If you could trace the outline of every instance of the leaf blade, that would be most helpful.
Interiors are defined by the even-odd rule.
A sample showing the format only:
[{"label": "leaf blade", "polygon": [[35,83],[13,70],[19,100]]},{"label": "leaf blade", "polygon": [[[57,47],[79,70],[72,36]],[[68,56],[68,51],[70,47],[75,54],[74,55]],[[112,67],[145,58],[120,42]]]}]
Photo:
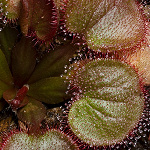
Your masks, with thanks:
[{"label": "leaf blade", "polygon": [[20,87],[24,85],[29,78],[33,71],[35,67],[36,63],[36,51],[32,42],[32,39],[30,38],[22,37],[20,41],[17,43],[12,52],[12,64],[11,62],[12,68],[12,72],[14,79],[15,84],[19,86]]},{"label": "leaf blade", "polygon": [[51,78],[46,78],[38,81],[34,83],[29,85],[29,90],[27,94],[29,96],[39,100],[39,101],[49,104],[55,104],[65,101],[63,100],[69,97],[65,94],[68,85],[65,83],[64,82],[65,80],[63,78],[59,77],[49,77]]}]

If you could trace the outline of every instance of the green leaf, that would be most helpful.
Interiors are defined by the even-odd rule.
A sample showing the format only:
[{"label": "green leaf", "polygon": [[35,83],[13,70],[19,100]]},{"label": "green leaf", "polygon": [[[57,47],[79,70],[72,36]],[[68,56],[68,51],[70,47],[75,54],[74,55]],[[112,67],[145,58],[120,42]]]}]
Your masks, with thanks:
[{"label": "green leaf", "polygon": [[10,64],[11,58],[11,51],[18,37],[19,33],[17,29],[15,28],[11,28],[11,27],[7,25],[0,33],[0,48],[5,55],[5,56],[7,60],[8,64]]},{"label": "green leaf", "polygon": [[124,139],[126,138],[126,137],[132,129],[136,127],[138,121],[139,121],[143,111],[144,105],[144,98],[139,96],[133,96],[128,98],[131,100],[127,103],[120,102],[106,101],[99,98],[100,99],[90,98],[85,98],[85,97],[74,103],[73,104],[69,112],[68,118],[70,127],[75,134],[79,138],[83,141],[91,145],[96,146],[105,146],[109,144],[115,144],[116,142],[120,142]]},{"label": "green leaf", "polygon": [[78,67],[79,66],[77,70],[75,65],[74,70],[74,72],[71,77],[68,78],[71,79],[72,85],[76,85],[77,86],[82,90],[84,95],[86,94],[87,95],[91,97],[97,98],[101,97],[101,99],[117,101],[126,101],[126,97],[127,98],[133,95],[139,94],[140,90],[139,80],[138,75],[134,69],[128,65],[124,63],[122,63],[116,60],[106,59],[101,59],[97,60],[94,60],[87,63],[86,64],[87,59],[77,63]]},{"label": "green leaf", "polygon": [[26,97],[29,99],[29,103],[25,106],[22,108],[18,109],[17,114],[18,119],[25,123],[28,126],[30,133],[37,133],[40,128],[40,124],[42,120],[43,120],[46,115],[46,109],[43,104],[35,99],[34,99],[30,97]]},{"label": "green leaf", "polygon": [[130,48],[136,46],[141,42],[145,35],[145,22],[143,17],[135,1],[133,0],[124,1],[120,0],[119,1],[113,0],[109,1],[103,0],[96,1],[98,0],[93,0],[89,1],[85,0],[72,0],[67,2],[66,11],[66,24],[68,29],[73,32],[79,33],[84,35],[88,45],[91,49],[93,49],[97,51],[103,51],[110,50],[108,51],[118,50],[126,48]]},{"label": "green leaf", "polygon": [[54,51],[50,51],[40,62],[36,67],[33,73],[28,82],[29,84],[32,83],[33,83],[41,79],[51,77],[57,77],[64,73],[64,67],[65,65],[69,65],[69,58],[72,58],[75,52],[78,48],[79,47],[73,44],[68,43],[65,45],[57,47]]},{"label": "green leaf", "polygon": [[15,85],[19,85],[17,86],[22,87],[26,82],[29,78],[35,67],[36,63],[36,51],[32,42],[32,38],[21,37],[23,38],[17,43],[12,52],[12,64],[11,62],[12,68],[12,72],[14,79]]},{"label": "green leaf", "polygon": [[111,0],[111,2],[108,2],[104,0],[98,0],[100,1],[94,0],[89,0],[91,1],[83,0],[71,0],[67,2],[66,9],[66,24],[70,31],[80,33],[85,33],[86,31],[87,30],[93,27],[110,9],[116,5],[115,2],[117,0]]},{"label": "green leaf", "polygon": [[0,97],[1,99],[3,95],[3,91],[4,92],[9,89],[13,87],[13,85],[9,85],[5,83],[0,80]]},{"label": "green leaf", "polygon": [[67,84],[63,81],[65,81],[63,78],[59,77],[49,77],[51,78],[46,78],[38,81],[34,83],[29,85],[29,90],[27,94],[28,95],[42,102],[44,102],[48,104],[56,104],[62,102],[67,98],[69,97],[64,93],[67,91]]},{"label": "green leaf", "polygon": [[9,69],[9,67],[7,63],[7,61],[5,57],[5,56],[1,50],[0,48],[0,81],[1,81],[7,84],[12,85],[13,83],[13,79],[11,73]]},{"label": "green leaf", "polygon": [[101,59],[90,61],[85,60],[78,62],[76,67],[71,71],[72,75],[69,76],[70,82],[73,87],[78,87],[82,95],[79,100],[73,103],[68,116],[69,124],[72,130],[80,139],[89,144],[95,146],[104,146],[110,144],[114,144],[121,141],[126,138],[126,137],[133,128],[135,128],[142,115],[144,108],[144,97],[141,91],[140,86],[138,75],[134,69],[128,65],[118,61],[109,59]]},{"label": "green leaf", "polygon": [[4,140],[6,140],[2,147],[4,150],[13,149],[19,149],[17,150],[26,149],[31,149],[52,150],[59,150],[57,149],[64,150],[79,150],[77,145],[73,142],[69,136],[65,135],[62,131],[54,129],[52,129],[41,135],[39,136],[29,135],[26,133],[20,132],[11,134],[13,135],[8,137]]},{"label": "green leaf", "polygon": [[58,21],[57,20],[57,13],[53,0],[49,1],[49,0],[23,0],[21,1],[22,5],[20,15],[20,24],[22,31],[25,35],[31,35],[35,36],[39,39],[45,41],[51,41],[57,30]]}]

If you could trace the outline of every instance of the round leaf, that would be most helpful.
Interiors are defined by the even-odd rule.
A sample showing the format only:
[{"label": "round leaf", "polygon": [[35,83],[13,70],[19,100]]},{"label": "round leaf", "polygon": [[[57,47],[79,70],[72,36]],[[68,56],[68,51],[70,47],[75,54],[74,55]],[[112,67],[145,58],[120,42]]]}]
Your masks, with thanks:
[{"label": "round leaf", "polygon": [[127,48],[130,48],[137,45],[144,37],[145,29],[145,23],[141,13],[135,1],[133,0],[128,0],[124,1],[120,0],[109,0],[111,1],[103,0],[98,0],[100,1],[94,0],[89,1],[85,0],[72,0],[67,2],[66,11],[66,24],[69,30],[73,32],[79,33],[84,35],[88,45],[91,49],[93,49],[97,51],[104,51],[109,50],[109,51]]},{"label": "round leaf", "polygon": [[17,133],[13,133],[12,136],[8,137],[2,147],[3,147],[4,150],[13,149],[19,149],[17,150],[26,149],[33,149],[50,150],[59,150],[57,149],[64,150],[78,150],[78,148],[76,144],[74,144],[72,140],[66,135],[60,131],[55,129],[50,129],[52,130],[48,131],[42,135],[37,137],[38,136],[33,136],[29,135],[26,133],[21,132]]},{"label": "round leaf", "polygon": [[121,62],[109,59],[100,59],[87,62],[86,60],[79,62],[77,67],[72,72],[72,77],[68,77],[71,79],[70,83],[74,86],[79,87],[79,90],[82,91],[82,95],[80,99],[73,103],[68,115],[69,124],[74,133],[82,140],[87,143],[92,145],[101,146],[109,145],[114,144],[123,140],[129,133],[136,126],[142,115],[144,108],[144,98],[140,88],[139,79],[137,74],[133,68],[126,64],[121,63]]},{"label": "round leaf", "polygon": [[121,142],[129,133],[136,126],[142,115],[143,110],[144,106],[144,100],[142,97],[138,96],[133,96],[128,98],[129,103],[128,101],[127,103],[121,102],[108,101],[100,99],[92,98],[83,98],[73,104],[69,112],[68,121],[69,119],[69,124],[72,130],[75,134],[77,136],[82,140],[87,143],[96,146],[102,146],[114,144],[118,142]]}]

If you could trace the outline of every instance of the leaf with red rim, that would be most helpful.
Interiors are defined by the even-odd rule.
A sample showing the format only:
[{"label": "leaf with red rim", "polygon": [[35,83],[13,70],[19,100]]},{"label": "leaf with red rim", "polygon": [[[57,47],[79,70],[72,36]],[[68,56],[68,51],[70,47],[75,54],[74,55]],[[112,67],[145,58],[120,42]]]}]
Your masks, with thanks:
[{"label": "leaf with red rim", "polygon": [[120,142],[128,136],[132,130],[136,127],[143,113],[145,100],[142,92],[140,86],[139,79],[138,75],[134,69],[129,65],[116,60],[110,59],[97,59],[86,62],[86,59],[77,63],[78,67],[76,67],[71,70],[72,74],[69,78],[69,82],[75,87],[76,85],[82,92],[78,98],[72,105],[69,111],[68,118],[69,125],[71,129],[75,134],[79,138],[83,141],[93,146],[102,146],[111,145]]},{"label": "leaf with red rim", "polygon": [[57,15],[57,11],[53,2],[53,0],[22,0],[22,6],[20,14],[20,24],[22,31],[25,35],[31,35],[36,36],[39,40],[46,41],[51,41],[55,34],[57,30],[58,22]]},{"label": "leaf with red rim", "polygon": [[143,39],[145,35],[145,21],[135,1],[136,0],[108,0],[110,1],[104,0],[89,0],[91,1],[83,0],[71,0],[67,2],[66,9],[66,25],[68,29],[72,32],[75,32],[84,35],[88,46],[96,51],[104,51],[104,52],[108,50],[110,51],[131,48],[137,46]]},{"label": "leaf with red rim", "polygon": [[43,134],[38,136],[31,135],[27,135],[29,134],[22,132],[14,131],[6,137],[3,138],[2,149],[5,150],[12,150],[16,149],[18,150],[27,149],[31,150],[32,149],[51,150],[79,150],[78,146],[73,141],[70,136],[66,134],[58,129],[51,129],[47,131]]}]

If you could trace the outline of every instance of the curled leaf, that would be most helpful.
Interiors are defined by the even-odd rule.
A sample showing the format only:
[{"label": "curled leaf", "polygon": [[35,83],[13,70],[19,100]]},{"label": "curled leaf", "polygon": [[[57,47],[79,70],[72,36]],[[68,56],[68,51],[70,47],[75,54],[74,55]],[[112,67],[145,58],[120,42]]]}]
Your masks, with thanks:
[{"label": "curled leaf", "polygon": [[57,13],[53,0],[32,0],[21,0],[22,8],[21,6],[20,20],[20,24],[22,31],[25,35],[33,35],[37,37],[39,39],[45,41],[51,41],[56,32],[58,23],[57,18]]},{"label": "curled leaf", "polygon": [[42,102],[44,102],[48,104],[56,104],[62,102],[67,98],[68,98],[68,97],[65,92],[66,92],[67,88],[68,85],[64,82],[65,80],[63,78],[59,77],[49,77],[51,78],[46,78],[38,81],[34,83],[29,85],[30,87],[28,92],[27,95],[32,97]]},{"label": "curled leaf", "polygon": [[13,110],[15,110],[26,105],[29,101],[27,97],[26,96],[27,90],[28,92],[28,88],[27,86],[23,86],[22,88],[18,90],[14,88],[9,89],[4,92],[3,93],[3,98],[6,99],[4,100],[8,102]]}]

